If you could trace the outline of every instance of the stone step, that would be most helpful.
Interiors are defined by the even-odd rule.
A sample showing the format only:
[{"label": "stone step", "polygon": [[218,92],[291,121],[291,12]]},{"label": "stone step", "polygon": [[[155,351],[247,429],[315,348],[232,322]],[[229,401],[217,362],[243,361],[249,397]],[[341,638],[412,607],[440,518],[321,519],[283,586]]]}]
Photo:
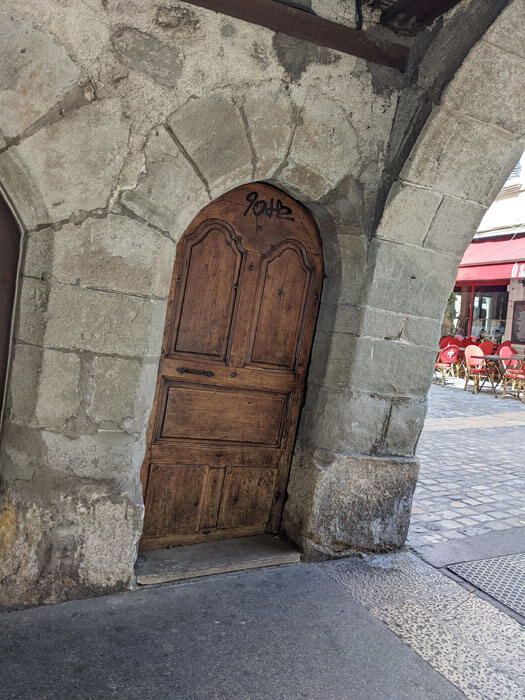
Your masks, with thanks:
[{"label": "stone step", "polygon": [[289,541],[279,539],[271,535],[261,535],[208,542],[165,549],[140,552],[135,566],[136,581],[140,586],[155,585],[168,582],[217,574],[290,564],[300,562],[301,554]]}]

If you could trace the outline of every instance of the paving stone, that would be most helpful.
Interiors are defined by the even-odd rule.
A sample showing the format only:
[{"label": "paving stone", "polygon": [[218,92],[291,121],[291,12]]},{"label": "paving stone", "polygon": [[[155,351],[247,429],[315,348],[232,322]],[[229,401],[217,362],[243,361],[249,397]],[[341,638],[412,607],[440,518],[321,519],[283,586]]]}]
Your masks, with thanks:
[{"label": "paving stone", "polygon": [[[414,508],[407,544],[418,547],[423,539],[426,544],[437,544],[440,536],[446,541],[498,531],[525,524],[525,466],[522,455],[523,427],[521,420],[525,420],[525,406],[517,402],[497,402],[491,393],[482,393],[475,396],[470,392],[463,392],[450,385],[445,389],[432,385],[429,394],[428,414],[416,453],[420,461],[420,477],[414,497]],[[450,421],[451,416],[457,417],[456,430],[439,431],[440,421]],[[503,426],[496,429],[489,428],[495,422]]]}]

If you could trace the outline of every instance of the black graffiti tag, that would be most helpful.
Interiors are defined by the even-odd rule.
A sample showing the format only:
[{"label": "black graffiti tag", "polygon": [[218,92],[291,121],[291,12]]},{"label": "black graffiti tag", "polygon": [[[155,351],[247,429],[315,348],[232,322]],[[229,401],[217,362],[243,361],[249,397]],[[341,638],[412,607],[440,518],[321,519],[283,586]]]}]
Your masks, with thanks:
[{"label": "black graffiti tag", "polygon": [[277,199],[274,205],[274,197],[271,198],[269,204],[266,200],[258,199],[258,192],[254,191],[246,195],[246,199],[249,203],[249,204],[244,213],[245,217],[251,211],[257,218],[264,215],[271,219],[275,216],[276,219],[282,220],[295,221],[295,217],[291,216],[292,212],[291,208],[283,204],[280,199]]}]

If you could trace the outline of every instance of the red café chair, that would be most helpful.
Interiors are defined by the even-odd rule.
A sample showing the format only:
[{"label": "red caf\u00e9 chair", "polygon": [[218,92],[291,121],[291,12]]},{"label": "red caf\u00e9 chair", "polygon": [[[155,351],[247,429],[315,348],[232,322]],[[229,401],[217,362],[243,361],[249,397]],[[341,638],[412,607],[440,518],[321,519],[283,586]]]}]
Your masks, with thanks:
[{"label": "red caf\u00e9 chair", "polygon": [[[483,352],[484,355],[494,355],[494,349],[495,351],[494,344],[490,341],[484,341],[480,343],[479,342],[479,346]],[[496,373],[499,375],[499,368],[498,368],[497,364],[491,363],[491,380],[493,384],[493,388],[495,386],[493,380]],[[486,367],[488,364],[486,361]],[[499,377],[498,375],[498,381]]]},{"label": "red caf\u00e9 chair", "polygon": [[456,364],[456,373],[458,377],[465,374],[466,369],[465,362],[465,349],[470,343],[469,339],[460,336],[460,339],[455,343],[459,348],[459,356],[458,360]]},{"label": "red caf\u00e9 chair", "polygon": [[511,346],[511,342],[512,341],[508,340],[499,345],[497,349],[496,354],[500,354],[500,350],[504,347],[509,347]]},{"label": "red caf\u00e9 chair", "polygon": [[510,381],[511,385],[511,391],[517,390],[517,397],[519,400],[520,391],[525,391],[525,370],[522,365],[522,361],[518,359],[512,359],[513,355],[519,354],[509,345],[505,345],[500,348],[499,354],[502,359],[502,363],[504,367],[503,382],[503,390],[501,398],[504,398],[507,390],[507,386]]},{"label": "red caf\u00e9 chair", "polygon": [[483,354],[486,355],[492,355],[494,352],[494,347],[492,342],[490,341],[484,341],[479,344],[479,347],[483,350]]},{"label": "red caf\u00e9 chair", "polygon": [[447,335],[449,336],[446,336],[442,337],[439,343],[439,348],[442,349],[446,348],[449,345],[455,342],[453,336]]},{"label": "red caf\u00e9 chair", "polygon": [[443,349],[440,354],[438,360],[435,364],[434,371],[441,371],[441,385],[445,387],[445,377],[447,372],[455,377],[454,367],[458,360],[459,356],[459,349],[457,345],[450,345]]},{"label": "red caf\u00e9 chair", "polygon": [[[465,377],[466,379],[464,389],[466,391],[469,379],[472,379],[474,383],[474,393],[477,394],[479,390],[479,385],[480,377],[487,377],[485,362],[483,358],[484,353],[482,349],[476,345],[471,344],[465,348]],[[493,393],[494,391],[494,385],[492,376],[490,376]]]}]

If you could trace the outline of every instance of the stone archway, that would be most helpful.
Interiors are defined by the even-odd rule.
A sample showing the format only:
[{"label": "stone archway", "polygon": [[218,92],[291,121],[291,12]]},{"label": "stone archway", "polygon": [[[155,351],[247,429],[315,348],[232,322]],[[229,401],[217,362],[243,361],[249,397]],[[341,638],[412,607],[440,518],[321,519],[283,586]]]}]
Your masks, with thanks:
[{"label": "stone archway", "polygon": [[[25,249],[12,371],[2,449],[5,506],[0,516],[3,604],[47,602],[130,586],[143,512],[139,481],[175,246],[184,228],[207,202],[236,186],[258,179],[275,185],[305,203],[315,215],[323,242],[326,276],[307,395],[295,453],[285,517],[285,528],[311,558],[358,549],[385,550],[403,545],[417,473],[414,451],[425,412],[425,399],[441,317],[462,245],[456,235],[446,237],[452,222],[461,217],[464,245],[518,150],[523,111],[507,91],[486,111],[494,80],[484,68],[489,52],[507,71],[506,86],[519,85],[523,58],[521,38],[507,44],[508,27],[521,28],[522,3],[514,0],[472,51],[431,115],[389,195],[379,227],[372,226],[388,178],[384,165],[402,93],[398,77],[371,70],[363,61],[347,56],[314,56],[298,77],[280,63],[271,33],[197,9],[185,22],[155,23],[155,7],[138,7],[124,29],[116,8],[74,6],[83,18],[79,37],[68,34],[67,23],[13,0],[4,25],[2,46],[13,63],[10,109],[1,112],[0,178],[24,226]],[[489,158],[498,156],[475,182],[472,152]],[[35,74],[43,74],[29,111],[24,100]],[[215,65],[209,76],[199,69],[203,55]],[[176,42],[190,58],[184,62],[172,49]]]},{"label": "stone archway", "polygon": [[[525,140],[525,104],[522,87],[525,53],[523,48],[525,13],[523,2],[512,1],[477,44],[473,47],[431,113],[387,197],[382,216],[368,247],[367,276],[357,331],[349,322],[346,303],[333,307],[334,342],[325,341],[320,352],[327,359],[317,394],[306,408],[302,444],[296,458],[304,471],[293,470],[287,519],[287,530],[316,556],[332,556],[351,549],[381,551],[404,544],[409,522],[411,498],[419,467],[413,457],[426,412],[426,400],[443,314],[461,258],[484,214],[523,151]],[[494,86],[500,80],[503,88],[495,93]],[[344,370],[338,374],[328,368]]]}]

